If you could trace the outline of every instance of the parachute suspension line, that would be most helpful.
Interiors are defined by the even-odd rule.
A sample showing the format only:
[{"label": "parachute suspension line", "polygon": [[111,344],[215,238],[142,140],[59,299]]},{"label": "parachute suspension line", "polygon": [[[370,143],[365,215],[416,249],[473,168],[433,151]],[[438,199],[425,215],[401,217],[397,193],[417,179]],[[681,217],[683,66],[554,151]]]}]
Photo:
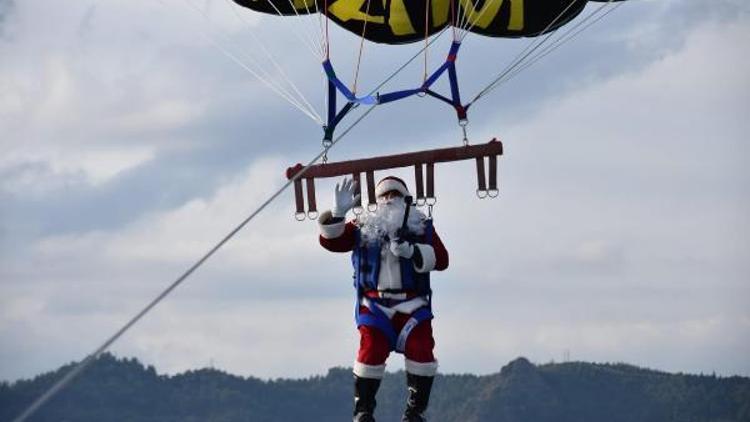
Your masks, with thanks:
[{"label": "parachute suspension line", "polygon": [[425,41],[424,54],[424,63],[423,78],[422,82],[423,84],[427,81],[428,75],[428,48],[429,26],[429,13],[431,4],[431,0],[425,0],[425,17],[424,21],[425,31],[424,43]]},{"label": "parachute suspension line", "polygon": [[[247,61],[251,62],[256,68],[250,70],[246,63],[240,60],[206,32],[204,32],[204,36],[226,55],[250,72],[255,77],[268,86],[294,106],[304,112],[316,121],[322,120],[316,111],[299,91],[291,80],[281,70],[281,74],[286,82],[297,92],[298,97],[296,97],[281,84],[275,80],[273,75],[266,69],[253,57],[247,54],[239,47],[238,50],[243,58]],[[184,0],[184,3],[191,8],[203,18],[206,23],[211,23],[210,17],[202,10],[188,0]],[[229,43],[228,37],[224,36],[224,42]],[[274,58],[268,53],[267,54],[272,62]],[[256,37],[256,42],[263,45]]]},{"label": "parachute suspension line", "polygon": [[[305,46],[312,52],[315,57],[316,55],[316,49],[315,44],[310,41],[310,39],[303,34],[301,29],[294,31],[295,38],[296,36],[301,43],[301,44]],[[270,0],[266,0],[269,6],[276,12],[277,16],[282,17],[284,16],[276,5]],[[292,6],[296,13],[296,9]],[[292,26],[296,28],[298,26]],[[297,14],[298,18],[300,16]]]},{"label": "parachute suspension line", "polygon": [[[315,27],[315,23],[311,24],[313,35],[317,32],[317,37],[313,37],[314,40],[317,40],[316,46],[318,51],[320,52],[320,59],[323,60],[323,35],[320,26],[320,16],[317,4],[317,0],[312,0],[315,7],[315,13],[318,17],[318,24],[316,29]],[[306,15],[311,15],[312,11],[309,6],[309,2],[305,1],[304,6],[305,4]]]},{"label": "parachute suspension line", "polygon": [[[226,235],[154,299],[100,346],[74,367],[40,396],[12,422],[23,422],[32,415],[51,398],[69,384],[109,348],[116,341],[190,276],[269,205],[297,180],[301,178],[329,149],[325,149],[317,155],[293,177],[268,198],[254,211]],[[372,107],[366,111],[331,142],[330,148],[336,144],[376,108]]]},{"label": "parachute suspension line", "polygon": [[[460,37],[461,42],[465,39],[478,22],[480,21],[490,8],[486,5],[494,0],[487,0],[476,18],[472,18],[476,10],[472,7],[471,15],[467,17],[465,21],[462,25],[462,33]],[[495,0],[493,1],[499,1]]]},{"label": "parachute suspension line", "polygon": [[[243,53],[240,54],[256,66],[255,70],[249,66],[226,48],[213,36],[207,32],[206,28],[201,27],[201,33],[205,39],[229,59],[234,62],[249,73],[290,104],[317,123],[322,125],[322,119],[313,108],[307,108],[282,86],[278,82],[273,80],[272,76],[252,58]],[[206,13],[198,8],[188,0],[183,0],[184,4],[203,17],[205,21],[211,23]],[[158,0],[163,7],[168,7],[162,0]],[[226,39],[223,41],[227,42],[230,40]]]},{"label": "parachute suspension line", "polygon": [[322,54],[321,55],[321,60],[324,60],[327,56],[327,38],[326,33],[324,28],[324,24],[323,20],[326,18],[319,8],[317,0],[314,1],[315,8],[315,12],[318,18],[319,43]]},{"label": "parachute suspension line", "polygon": [[[486,6],[494,0],[489,0],[485,1],[481,10],[476,18],[473,16],[477,13],[474,4],[469,0],[457,0],[463,10],[462,16],[458,26],[459,28],[459,41],[461,41],[465,38],[470,26],[473,27],[473,23],[479,21],[489,8]],[[471,10],[466,10],[466,6],[471,7]]]},{"label": "parachute suspension line", "polygon": [[440,38],[444,34],[447,29],[447,25],[421,49],[391,74],[382,82],[371,91],[370,95],[374,94],[381,88],[402,71],[417,58],[421,55],[424,50],[428,48]]},{"label": "parachute suspension line", "polygon": [[[316,42],[312,41],[320,38],[315,36],[316,29],[314,28],[314,24],[303,24],[301,25],[294,25],[299,28],[300,32],[301,33],[305,32],[302,35],[303,38],[307,39],[310,45],[315,46]],[[287,0],[290,7],[294,12],[295,16],[299,19],[302,19],[295,6],[293,0]],[[301,0],[305,3],[305,8],[309,11],[307,4],[307,0]],[[270,4],[272,3],[271,0],[265,0]],[[281,14],[278,15],[281,16]]]},{"label": "parachute suspension line", "polygon": [[[624,3],[618,2],[602,14],[596,16],[607,6],[615,0],[609,0],[608,2],[598,7],[595,11],[591,13],[582,20],[569,29],[550,45],[546,47],[532,57],[518,69],[510,74],[497,84],[500,85],[508,81],[546,56],[564,44],[571,41],[584,31],[614,11]],[[597,17],[584,26],[582,25],[595,16]],[[583,27],[575,31],[582,26]]]},{"label": "parachute suspension line", "polygon": [[[496,84],[500,81],[507,75],[514,70],[527,58],[535,51],[549,40],[555,33],[558,29],[554,29],[547,34],[544,38],[539,41],[535,39],[531,42],[512,60],[510,64],[505,67],[495,78],[495,79],[476,95],[469,103],[470,106],[472,104],[496,87]],[[551,29],[564,15],[578,0],[571,0],[566,8],[539,33],[543,34]]]},{"label": "parachute suspension line", "polygon": [[459,0],[452,2],[455,3],[457,8],[458,8],[457,19],[454,24],[454,42],[460,42],[460,38],[462,34],[461,28],[463,24],[465,17],[465,9]]},{"label": "parachute suspension line", "polygon": [[325,0],[324,7],[325,7],[324,11],[325,19],[325,48],[326,46],[325,55],[325,60],[330,60],[330,45],[329,26],[328,9],[329,7],[328,0]]},{"label": "parachute suspension line", "polygon": [[[616,0],[609,0],[599,7],[564,33],[549,45],[531,57],[528,61],[524,62],[521,66],[507,73],[501,78],[499,78],[485,89],[481,96],[495,89],[499,86],[507,82],[564,44],[571,41],[582,32],[608,15],[623,4],[619,3],[608,9],[605,13],[600,14],[603,9]],[[584,26],[584,24],[596,15],[600,15],[593,20]],[[583,27],[575,31],[575,30],[583,25]]]},{"label": "parachute suspension line", "polygon": [[[260,46],[261,50],[277,71],[281,75],[283,79],[292,89],[297,95],[299,99],[306,105],[309,110],[313,111],[320,120],[319,124],[322,124],[322,119],[318,114],[315,109],[301,92],[295,83],[286,73],[272,54],[268,50],[253,31],[249,32],[255,42]],[[225,0],[229,5],[235,16],[243,23],[248,24],[247,20],[238,12],[236,4],[230,0]],[[322,51],[318,49],[319,58],[322,58]]]},{"label": "parachute suspension line", "polygon": [[453,38],[453,41],[458,41],[458,39],[456,27],[457,22],[456,19],[456,13],[455,9],[456,1],[451,1],[450,3],[451,19],[451,26]]},{"label": "parachute suspension line", "polygon": [[367,26],[367,24],[369,21],[369,13],[371,2],[371,0],[367,0],[366,7],[365,15],[359,49],[357,58],[355,71],[353,84],[352,89],[352,93],[356,95],[357,90],[358,78],[360,71],[360,67],[364,48],[364,44]]}]

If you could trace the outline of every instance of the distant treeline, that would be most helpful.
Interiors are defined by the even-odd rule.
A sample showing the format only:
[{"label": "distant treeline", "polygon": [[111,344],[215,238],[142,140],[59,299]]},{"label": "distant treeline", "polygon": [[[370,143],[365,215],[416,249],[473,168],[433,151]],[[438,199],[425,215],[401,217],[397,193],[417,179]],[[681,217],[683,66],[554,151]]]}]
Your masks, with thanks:
[{"label": "distant treeline", "polygon": [[[750,421],[750,378],[673,374],[643,369],[623,364],[560,363],[535,366],[522,357],[507,364],[499,373],[485,376],[463,375],[443,375],[436,379],[428,417],[433,422],[587,422],[668,422],[709,422]],[[326,375],[297,380],[284,379],[265,381],[255,378],[243,378],[212,369],[201,369],[174,376],[159,375],[153,367],[145,366],[135,359],[120,359],[108,354],[98,359],[83,375],[41,409],[30,421],[120,422],[137,421],[223,422],[274,421],[351,421],[352,393],[351,369],[333,368]],[[54,372],[41,375],[31,380],[0,384],[0,421],[10,421],[70,369],[69,365]],[[399,421],[405,399],[404,373],[387,374],[378,396],[377,419],[383,422]]]}]

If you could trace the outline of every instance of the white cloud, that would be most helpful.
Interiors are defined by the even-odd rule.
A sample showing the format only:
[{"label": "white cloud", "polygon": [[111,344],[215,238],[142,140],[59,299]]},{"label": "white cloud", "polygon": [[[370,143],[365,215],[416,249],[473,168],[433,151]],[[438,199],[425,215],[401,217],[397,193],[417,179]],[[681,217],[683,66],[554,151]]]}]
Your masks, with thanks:
[{"label": "white cloud", "polygon": [[[743,54],[750,32],[745,21],[734,25],[696,27],[683,47],[644,68],[603,81],[583,83],[578,90],[547,100],[528,118],[502,130],[507,155],[500,159],[501,198],[493,201],[474,199],[473,163],[438,166],[436,224],[451,253],[451,269],[435,276],[438,355],[444,371],[492,372],[518,354],[537,360],[560,359],[567,348],[574,359],[624,361],[671,370],[750,374],[746,361],[750,336],[747,308],[749,265],[747,148],[750,59]],[[289,191],[245,229],[115,347],[118,352],[138,355],[166,370],[176,371],[217,362],[218,366],[242,373],[272,377],[317,374],[332,365],[350,365],[356,344],[351,314],[348,256],[327,253],[316,245],[316,225],[294,223]],[[175,278],[281,184],[286,158],[258,158],[211,195],[192,198],[173,208],[136,217],[128,225],[48,237],[34,243],[33,253],[4,267],[0,295],[1,360],[18,364],[0,368],[1,377],[26,376],[84,355]],[[99,184],[157,157],[160,151],[121,140],[134,133],[164,131],[175,137],[173,130],[211,107],[197,96],[182,95],[183,80],[172,74],[157,73],[132,97],[114,88],[118,81],[140,73],[125,71],[117,77],[86,80],[66,58],[50,62],[41,88],[19,71],[10,70],[9,95],[0,99],[0,122],[18,128],[3,116],[40,115],[55,124],[23,133],[48,135],[61,129],[68,136],[53,146],[41,135],[26,146],[13,145],[13,166],[36,158],[46,165],[47,174],[20,173],[8,189],[36,186],[61,174]],[[74,136],[83,114],[101,107],[108,110],[90,132],[122,135],[102,149],[86,149],[93,136]],[[107,92],[106,99],[86,105],[75,101],[76,91],[90,84]],[[320,208],[330,201],[331,181],[318,184]],[[484,139],[500,127],[474,127],[474,139]],[[92,60],[105,70],[120,63]],[[145,66],[143,57],[122,66]],[[297,352],[301,344],[311,349],[301,358]],[[96,31],[98,15],[85,28]],[[437,144],[453,144],[448,135]],[[410,179],[409,169],[396,172]]]}]

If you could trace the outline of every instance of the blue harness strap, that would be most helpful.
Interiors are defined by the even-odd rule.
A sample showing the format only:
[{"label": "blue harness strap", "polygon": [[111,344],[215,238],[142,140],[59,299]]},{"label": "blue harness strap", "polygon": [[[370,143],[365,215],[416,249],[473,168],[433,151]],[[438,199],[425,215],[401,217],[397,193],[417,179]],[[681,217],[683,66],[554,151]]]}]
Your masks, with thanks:
[{"label": "blue harness strap", "polygon": [[[469,105],[462,106],[460,96],[455,64],[461,43],[455,40],[451,45],[448,55],[444,63],[423,81],[422,85],[417,88],[405,89],[382,94],[374,93],[359,97],[346,86],[337,76],[330,59],[322,61],[323,70],[328,80],[328,111],[327,121],[324,127],[324,140],[332,140],[334,131],[337,125],[350,110],[359,105],[367,105],[372,106],[397,101],[421,93],[428,94],[453,106],[456,110],[459,120],[465,120]],[[451,94],[451,99],[441,95],[430,89],[447,71]],[[337,111],[336,101],[337,91],[347,100],[347,105]]]},{"label": "blue harness strap", "polygon": [[390,350],[395,350],[397,342],[398,336],[386,314],[376,306],[369,306],[367,307],[370,313],[364,314],[360,312],[361,303],[359,301],[355,305],[355,319],[358,327],[363,325],[373,327],[379,329],[387,338],[389,342]]},{"label": "blue harness strap", "polygon": [[399,332],[394,329],[390,319],[375,303],[371,298],[367,308],[371,313],[361,313],[360,310],[361,303],[358,302],[355,306],[355,318],[358,327],[363,325],[373,327],[379,330],[385,335],[389,342],[390,350],[399,353],[404,353],[407,340],[412,331],[417,325],[434,317],[428,305],[424,306],[413,313],[411,317]]},{"label": "blue harness strap", "polygon": [[[378,299],[372,297],[363,302],[365,290],[377,289],[378,276],[380,268],[380,243],[370,245],[364,245],[354,249],[352,256],[352,262],[354,269],[354,284],[357,292],[355,307],[355,320],[358,327],[363,325],[373,327],[381,331],[388,339],[390,350],[399,353],[404,353],[408,338],[414,328],[421,323],[434,317],[431,310],[431,290],[429,284],[429,274],[417,274],[413,269],[413,263],[406,259],[401,259],[402,281],[404,288],[411,290],[416,290],[419,295],[425,295],[428,304],[416,310],[399,332],[394,329],[390,319],[377,305]],[[434,231],[431,219],[427,219],[422,241],[431,244]],[[361,241],[361,233],[356,229],[355,234],[355,244],[359,245]],[[360,312],[360,306],[366,306],[369,312],[365,313]]]},{"label": "blue harness strap", "polygon": [[396,342],[395,351],[401,353],[405,353],[406,342],[413,329],[420,323],[432,319],[433,315],[429,308],[430,307],[422,307],[412,314],[412,316],[404,326],[399,334]]}]

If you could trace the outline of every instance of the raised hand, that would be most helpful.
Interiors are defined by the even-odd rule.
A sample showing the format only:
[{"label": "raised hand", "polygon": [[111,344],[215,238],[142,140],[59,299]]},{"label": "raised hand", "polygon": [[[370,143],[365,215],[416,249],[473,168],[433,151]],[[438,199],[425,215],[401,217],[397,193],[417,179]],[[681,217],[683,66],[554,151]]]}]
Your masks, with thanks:
[{"label": "raised hand", "polygon": [[360,202],[360,194],[358,191],[358,185],[352,178],[345,177],[341,183],[337,183],[335,189],[335,202],[332,211],[332,217],[345,217],[346,213]]}]

